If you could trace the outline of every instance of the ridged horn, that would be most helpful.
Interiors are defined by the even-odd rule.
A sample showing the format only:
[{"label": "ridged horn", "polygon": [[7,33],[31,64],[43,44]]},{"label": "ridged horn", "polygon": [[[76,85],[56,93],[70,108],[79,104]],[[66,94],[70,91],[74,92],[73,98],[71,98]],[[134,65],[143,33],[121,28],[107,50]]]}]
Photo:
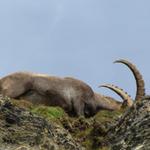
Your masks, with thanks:
[{"label": "ridged horn", "polygon": [[130,96],[124,91],[122,91],[124,90],[114,85],[108,84],[104,84],[99,86],[100,87],[104,87],[112,90],[118,94],[123,100],[124,102],[122,103],[126,103],[126,105],[130,107],[131,105],[132,107],[133,102]]},{"label": "ridged horn", "polygon": [[136,82],[136,93],[135,100],[137,100],[137,101],[142,99],[143,96],[145,96],[145,84],[143,78],[141,74],[135,65],[134,65],[130,62],[126,60],[122,59],[118,60],[117,60],[113,63],[121,63],[126,65],[132,72],[135,78]]}]

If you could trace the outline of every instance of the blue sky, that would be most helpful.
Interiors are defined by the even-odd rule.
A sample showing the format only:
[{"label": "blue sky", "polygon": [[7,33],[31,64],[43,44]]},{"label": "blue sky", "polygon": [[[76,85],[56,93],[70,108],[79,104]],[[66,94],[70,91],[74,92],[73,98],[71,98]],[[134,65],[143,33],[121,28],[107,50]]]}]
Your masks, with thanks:
[{"label": "blue sky", "polygon": [[114,93],[104,89],[99,89],[98,86],[103,83],[112,83],[121,87],[134,97],[135,95],[135,82],[132,74],[125,66],[111,63],[115,60],[122,58],[127,59],[135,63],[143,75],[146,85],[147,93],[150,93],[150,78],[149,76],[150,72],[148,66],[149,66],[150,48],[150,0],[128,0],[124,1],[116,0],[40,0],[0,0],[0,71],[0,77],[4,76],[12,72],[21,71],[28,71],[60,76],[72,76],[82,80],[91,85],[94,90],[100,93],[118,98]]}]

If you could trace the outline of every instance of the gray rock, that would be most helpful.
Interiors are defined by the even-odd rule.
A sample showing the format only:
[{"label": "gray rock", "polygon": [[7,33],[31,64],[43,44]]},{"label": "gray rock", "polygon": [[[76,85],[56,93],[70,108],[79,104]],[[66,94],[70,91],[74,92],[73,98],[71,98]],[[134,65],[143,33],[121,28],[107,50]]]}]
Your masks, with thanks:
[{"label": "gray rock", "polygon": [[44,118],[34,115],[30,112],[22,108],[17,107],[12,104],[10,99],[6,97],[1,97],[0,100],[0,150],[15,150],[13,149],[20,150],[71,150],[81,150],[83,149],[72,137],[68,132],[68,131],[52,122],[46,121]]},{"label": "gray rock", "polygon": [[139,102],[134,103],[134,105],[129,109],[127,111],[121,118],[117,124],[108,132],[109,140],[111,144],[111,149],[116,150],[149,150],[150,148],[150,96],[146,96]]}]

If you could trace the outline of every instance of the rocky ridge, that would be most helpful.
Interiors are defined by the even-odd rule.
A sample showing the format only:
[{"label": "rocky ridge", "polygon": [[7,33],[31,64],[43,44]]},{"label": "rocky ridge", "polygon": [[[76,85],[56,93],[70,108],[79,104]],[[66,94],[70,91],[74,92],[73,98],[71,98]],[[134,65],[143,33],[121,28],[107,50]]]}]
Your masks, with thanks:
[{"label": "rocky ridge", "polygon": [[65,149],[70,150],[82,150],[85,148],[83,148],[78,144],[77,144],[67,130],[53,123],[51,123],[43,118],[33,114],[29,111],[25,110],[26,109],[16,107],[12,104],[10,99],[6,97],[1,97],[0,114],[0,146],[1,144],[0,150],[12,150],[16,149],[21,150],[25,150],[30,149],[30,150],[34,149],[39,150],[61,150]]},{"label": "rocky ridge", "polygon": [[109,130],[108,134],[110,143],[111,143],[111,149],[116,150],[124,150],[128,149],[133,150],[146,150],[150,149],[150,96],[145,96],[143,99],[134,103],[133,106],[124,113],[119,121],[118,121],[114,127]]},{"label": "rocky ridge", "polygon": [[[102,111],[97,114],[94,118],[87,119],[83,118],[70,118],[60,117],[59,122],[60,120],[61,124],[53,121],[40,116],[33,113],[27,109],[22,107],[18,107],[12,103],[12,99],[5,97],[0,97],[0,150],[15,150],[13,149],[22,150],[61,150],[65,149],[70,150],[111,150],[127,150],[125,149],[134,150],[146,150],[150,149],[150,96],[146,96],[140,101],[135,102],[131,108],[127,109],[123,115],[119,112],[112,112]],[[45,110],[45,107],[41,109]],[[19,103],[21,101],[16,101]]]}]

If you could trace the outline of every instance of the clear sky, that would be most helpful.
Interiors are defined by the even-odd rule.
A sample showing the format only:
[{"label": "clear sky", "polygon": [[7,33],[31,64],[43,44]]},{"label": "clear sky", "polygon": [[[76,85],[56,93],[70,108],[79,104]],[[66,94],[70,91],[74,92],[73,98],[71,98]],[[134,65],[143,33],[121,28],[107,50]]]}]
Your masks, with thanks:
[{"label": "clear sky", "polygon": [[45,73],[50,75],[65,76],[72,76],[82,80],[89,84],[94,90],[100,93],[118,98],[117,96],[108,90],[104,89],[99,89],[98,86],[103,83],[112,83],[121,87],[134,97],[135,95],[135,81],[130,71],[124,66],[120,64],[112,64],[113,61],[120,58],[127,59],[135,63],[143,75],[146,85],[147,93],[150,94],[150,72],[149,68],[150,48],[150,0],[127,0],[123,1],[119,0],[0,0],[0,77],[4,76],[12,72],[21,71],[29,71],[41,73]]}]

